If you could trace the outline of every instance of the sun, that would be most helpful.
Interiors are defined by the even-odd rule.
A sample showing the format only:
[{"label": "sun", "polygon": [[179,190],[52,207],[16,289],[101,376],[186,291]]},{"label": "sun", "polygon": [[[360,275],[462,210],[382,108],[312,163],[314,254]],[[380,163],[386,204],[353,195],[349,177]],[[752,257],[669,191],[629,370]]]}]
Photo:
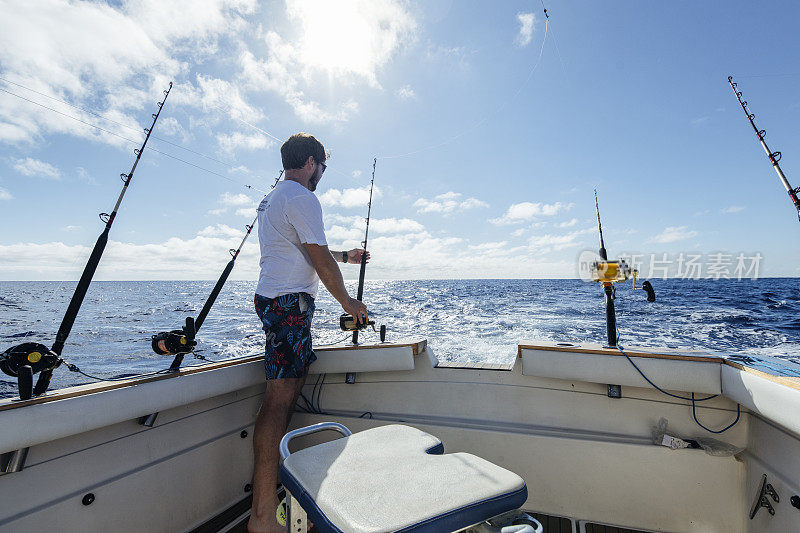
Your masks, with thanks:
[{"label": "sun", "polygon": [[355,1],[309,1],[295,3],[289,13],[292,18],[301,22],[303,33],[299,41],[299,51],[304,64],[325,69],[338,74],[354,74],[372,79],[374,75],[374,68],[379,59],[380,26],[370,21],[368,4]]}]

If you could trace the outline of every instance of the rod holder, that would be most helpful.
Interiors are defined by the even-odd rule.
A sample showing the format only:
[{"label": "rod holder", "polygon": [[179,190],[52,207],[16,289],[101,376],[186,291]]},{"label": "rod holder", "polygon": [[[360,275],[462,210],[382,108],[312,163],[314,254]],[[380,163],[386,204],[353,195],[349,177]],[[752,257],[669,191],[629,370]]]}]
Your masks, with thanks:
[{"label": "rod holder", "polygon": [[138,420],[139,425],[150,428],[154,426],[159,413],[155,412],[141,417]]},{"label": "rod holder", "polygon": [[2,468],[0,471],[0,475],[2,475],[19,472],[24,469],[29,450],[28,446],[2,455]]}]

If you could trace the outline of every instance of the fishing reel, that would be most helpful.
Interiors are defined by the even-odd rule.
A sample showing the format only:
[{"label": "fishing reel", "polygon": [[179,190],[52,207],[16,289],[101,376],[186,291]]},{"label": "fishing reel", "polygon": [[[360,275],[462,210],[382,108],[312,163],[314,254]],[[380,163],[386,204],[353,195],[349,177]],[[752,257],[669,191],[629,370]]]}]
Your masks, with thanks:
[{"label": "fishing reel", "polygon": [[176,357],[170,367],[170,370],[178,370],[185,355],[192,352],[197,344],[195,337],[196,331],[194,318],[187,316],[186,323],[182,329],[165,332],[161,332],[151,337],[151,346],[155,353],[162,355],[173,355]]},{"label": "fishing reel", "polygon": [[625,260],[621,259],[617,261],[610,261],[606,260],[593,262],[590,269],[590,274],[593,281],[605,284],[617,283],[626,281],[631,278],[633,279],[632,290],[643,290],[647,293],[647,302],[654,302],[656,298],[653,286],[649,281],[645,280],[640,287],[635,286],[639,274],[638,270],[629,266]]},{"label": "fishing reel", "polygon": [[[59,356],[43,344],[32,342],[26,342],[8,349],[0,355],[0,370],[10,376],[17,378],[19,395],[22,400],[30,399],[34,394],[33,375],[40,372],[53,370],[59,366],[62,361]],[[37,393],[45,392],[38,392],[39,387],[37,382]]]},{"label": "fishing reel", "polygon": [[352,315],[345,313],[340,316],[340,329],[343,331],[349,331],[351,332],[363,330],[370,326],[375,332],[379,332],[381,342],[385,342],[386,336],[386,325],[381,325],[380,330],[376,329],[375,320],[368,320],[366,323],[362,322],[361,323],[357,322]]},{"label": "fishing reel", "polygon": [[186,353],[191,352],[196,345],[196,341],[188,338],[183,330],[174,330],[167,332],[161,332],[153,336],[151,344],[154,352],[160,355],[176,355],[180,353]]},{"label": "fishing reel", "polygon": [[590,274],[593,281],[603,283],[611,283],[624,282],[633,275],[638,275],[638,271],[629,267],[625,260],[613,261],[596,261],[591,264]]}]

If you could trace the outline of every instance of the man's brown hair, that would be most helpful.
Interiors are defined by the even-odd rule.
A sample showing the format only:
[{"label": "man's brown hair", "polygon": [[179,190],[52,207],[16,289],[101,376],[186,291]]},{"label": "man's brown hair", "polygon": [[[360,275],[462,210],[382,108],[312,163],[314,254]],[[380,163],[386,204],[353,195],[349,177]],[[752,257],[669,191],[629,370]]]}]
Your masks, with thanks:
[{"label": "man's brown hair", "polygon": [[309,156],[313,158],[318,164],[326,161],[327,155],[323,146],[315,137],[309,134],[303,132],[292,135],[281,147],[281,155],[283,168],[286,170],[303,168]]}]

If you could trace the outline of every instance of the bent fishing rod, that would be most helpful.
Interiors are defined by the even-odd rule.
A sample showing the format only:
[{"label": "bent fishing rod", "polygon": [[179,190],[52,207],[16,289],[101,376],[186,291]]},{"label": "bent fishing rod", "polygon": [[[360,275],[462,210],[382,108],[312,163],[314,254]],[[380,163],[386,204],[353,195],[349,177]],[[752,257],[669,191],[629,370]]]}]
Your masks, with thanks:
[{"label": "bent fishing rod", "polygon": [[[0,354],[0,369],[9,376],[17,377],[20,398],[24,400],[43,394],[49,386],[53,370],[63,363],[61,354],[108,241],[109,233],[129,185],[173,85],[170,81],[168,89],[163,91],[164,96],[161,101],[157,102],[158,110],[151,115],[153,120],[149,128],[144,128],[145,137],[140,148],[134,150],[136,157],[128,174],[120,174],[123,186],[115,205],[110,213],[100,213],[99,217],[106,224],[96,242],[70,301],[57,333],[55,341],[51,348],[39,343],[27,342],[13,347]],[[34,388],[32,383],[33,374],[41,372]]]},{"label": "bent fishing rod", "polygon": [[[231,258],[224,269],[196,318],[187,317],[184,325],[181,329],[158,333],[151,338],[151,345],[154,352],[160,355],[174,355],[175,357],[169,369],[171,372],[179,369],[185,355],[192,352],[197,343],[195,338],[228,278],[242,249],[258,219],[258,214],[250,224],[245,226],[246,231],[238,248],[229,250]],[[274,189],[285,171],[281,170],[271,189]]]},{"label": "bent fishing rod", "polygon": [[798,218],[800,221],[800,199],[797,197],[800,192],[800,187],[796,188],[792,188],[779,164],[781,157],[781,152],[777,151],[771,151],[764,140],[766,134],[766,130],[759,130],[754,121],[755,115],[747,110],[748,102],[742,100],[742,92],[737,90],[738,84],[732,81],[732,76],[728,76],[728,81],[738,101],[749,121],[758,138],[761,145],[786,190],[798,213]]},{"label": "bent fishing rod", "polygon": [[[368,205],[368,211],[366,219],[365,237],[362,243],[363,252],[361,258],[357,295],[356,299],[362,301],[363,296],[367,258],[367,251],[368,235],[371,213],[371,207],[377,158],[374,158]],[[340,316],[340,328],[344,331],[352,331],[352,344],[357,345],[358,343],[359,330],[364,329],[370,325],[375,331],[375,321],[360,322],[346,313]],[[381,342],[385,342],[386,328],[385,324],[380,326],[380,336]]]}]

